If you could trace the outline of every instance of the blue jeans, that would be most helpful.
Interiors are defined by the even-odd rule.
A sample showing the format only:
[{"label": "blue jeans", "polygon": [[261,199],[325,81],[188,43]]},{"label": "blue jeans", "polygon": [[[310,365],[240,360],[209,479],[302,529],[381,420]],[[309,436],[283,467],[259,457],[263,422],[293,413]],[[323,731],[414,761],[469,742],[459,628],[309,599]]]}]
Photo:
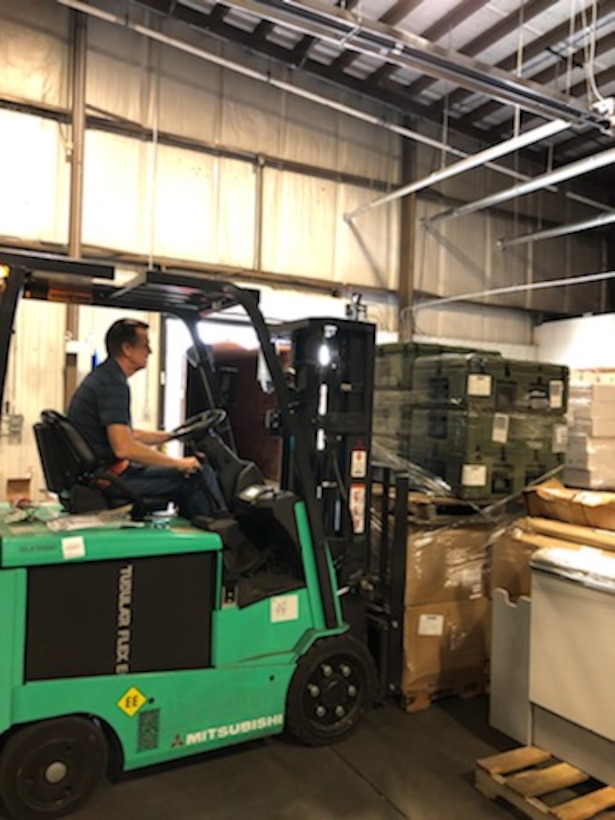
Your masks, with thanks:
[{"label": "blue jeans", "polygon": [[[139,496],[165,498],[176,503],[179,508],[180,514],[189,519],[199,515],[208,515],[216,508],[227,508],[215,473],[211,466],[205,463],[198,472],[187,475],[173,467],[161,466],[143,466],[131,464],[119,477],[124,484]],[[111,495],[121,496],[121,491],[112,487],[107,492]]]}]

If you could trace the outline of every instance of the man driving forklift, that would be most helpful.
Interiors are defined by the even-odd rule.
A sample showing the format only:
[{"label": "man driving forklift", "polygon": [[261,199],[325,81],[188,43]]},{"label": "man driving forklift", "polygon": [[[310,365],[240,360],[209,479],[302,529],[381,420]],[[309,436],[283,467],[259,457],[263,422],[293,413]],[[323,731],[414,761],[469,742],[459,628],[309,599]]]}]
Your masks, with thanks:
[{"label": "man driving forklift", "polygon": [[[123,484],[140,496],[167,498],[177,504],[182,515],[189,519],[202,515],[210,515],[213,510],[224,510],[226,506],[214,470],[202,457],[193,455],[176,458],[157,449],[175,436],[165,431],[146,431],[134,429],[131,422],[129,377],[146,367],[151,350],[148,324],[137,319],[120,319],[112,324],[106,334],[105,341],[108,358],[91,372],[78,387],[71,401],[68,413],[69,419],[89,444],[100,459],[112,464],[110,471],[119,476]],[[119,495],[122,491],[112,486],[107,491],[108,496]]]}]

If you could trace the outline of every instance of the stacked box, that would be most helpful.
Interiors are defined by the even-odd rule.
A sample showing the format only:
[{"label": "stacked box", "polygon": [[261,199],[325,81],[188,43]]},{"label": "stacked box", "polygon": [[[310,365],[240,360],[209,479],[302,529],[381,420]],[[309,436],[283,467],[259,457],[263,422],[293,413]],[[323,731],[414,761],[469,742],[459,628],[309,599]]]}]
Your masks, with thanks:
[{"label": "stacked box", "polygon": [[562,366],[510,360],[499,357],[472,354],[420,358],[414,365],[412,398],[414,402],[410,446],[412,460],[444,478],[461,498],[484,502],[519,492],[528,484],[563,463],[566,440],[565,412],[568,386],[568,369]]},{"label": "stacked box", "polygon": [[415,710],[426,706],[439,694],[465,691],[466,685],[471,684],[476,692],[482,691],[486,679],[489,651],[490,603],[488,596],[489,543],[493,525],[475,516],[466,516],[449,526],[411,525],[408,533],[404,615],[402,690],[407,708]]},{"label": "stacked box", "polygon": [[[475,352],[473,348],[448,346],[433,343],[423,343],[406,342],[380,345],[376,347],[374,385],[376,390],[387,389],[410,389],[412,385],[412,374],[415,361],[420,357],[437,356],[443,354],[471,354]],[[497,356],[499,353],[490,351],[483,354]]]},{"label": "stacked box", "polygon": [[375,441],[397,456],[409,459],[444,479],[459,497],[481,503],[518,493],[523,487],[563,464],[567,438],[565,414],[568,396],[568,369],[563,366],[505,359],[498,354],[454,351],[428,356],[429,348],[407,345],[385,345],[380,352],[381,360],[393,363],[375,393],[373,430]]},{"label": "stacked box", "polygon": [[450,354],[433,357],[423,357],[416,362],[413,371],[412,389],[414,405],[429,407],[447,407],[451,409],[513,413],[545,413],[560,414],[566,411],[569,368],[563,366],[505,359],[499,356],[473,353],[465,355]]},{"label": "stacked box", "polygon": [[445,479],[455,490],[460,497],[480,501],[504,497],[519,492],[528,484],[563,463],[567,429],[564,415],[514,414],[438,409],[427,410],[415,408],[412,415],[410,450],[414,461]]},{"label": "stacked box", "polygon": [[569,409],[570,424],[564,481],[572,486],[592,489],[615,489],[615,398],[615,383],[585,382],[571,385]]}]

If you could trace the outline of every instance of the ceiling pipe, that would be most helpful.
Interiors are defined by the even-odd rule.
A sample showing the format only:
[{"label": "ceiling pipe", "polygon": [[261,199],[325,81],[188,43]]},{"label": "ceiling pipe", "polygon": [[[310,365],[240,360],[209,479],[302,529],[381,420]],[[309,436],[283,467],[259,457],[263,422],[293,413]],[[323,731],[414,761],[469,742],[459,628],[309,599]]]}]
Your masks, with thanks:
[{"label": "ceiling pipe", "polygon": [[351,212],[344,214],[344,218],[347,222],[351,222],[359,216],[380,206],[406,196],[477,167],[483,165],[489,161],[513,152],[534,143],[539,142],[570,127],[568,123],[557,120],[538,127],[518,136],[492,146],[444,168],[438,170],[424,177],[363,205]]},{"label": "ceiling pipe", "polygon": [[615,213],[609,212],[590,219],[575,223],[558,226],[553,228],[525,234],[509,239],[501,239],[497,240],[497,246],[502,250],[515,246],[521,245],[536,241],[562,236],[608,225],[615,223]]},{"label": "ceiling pipe", "polygon": [[471,91],[484,94],[505,104],[516,105],[546,119],[563,119],[574,124],[590,123],[597,127],[607,127],[606,119],[563,95],[547,92],[543,86],[518,77],[460,53],[447,50],[422,37],[395,28],[379,21],[367,20],[361,15],[315,0],[225,0],[224,5],[239,10],[260,20],[264,18],[272,23],[303,34],[310,34],[343,50],[350,49],[355,52],[376,58],[389,64],[422,72],[436,79],[452,82]]},{"label": "ceiling pipe", "polygon": [[546,187],[593,171],[615,163],[615,148],[610,148],[598,154],[588,157],[546,173],[505,190],[464,205],[455,207],[421,220],[422,224],[427,228],[437,223],[496,206],[511,199],[546,188]]},{"label": "ceiling pipe", "polygon": [[[85,13],[109,23],[133,30],[141,35],[214,64],[220,67],[275,87],[286,92],[376,126],[440,151],[462,158],[469,157],[468,153],[405,127],[385,120],[345,104],[336,102],[327,97],[304,90],[284,81],[276,80],[268,74],[253,70],[233,61],[226,59],[142,25],[131,23],[126,17],[113,14],[81,0],[56,0],[61,5]],[[524,181],[533,178],[528,175],[494,162],[486,162],[485,167],[511,178]],[[573,192],[566,192],[566,197],[603,210],[605,204],[587,198]]]},{"label": "ceiling pipe", "polygon": [[[461,302],[474,301],[479,298],[496,295],[502,295],[514,293],[567,286],[578,285],[615,278],[615,271],[609,271],[566,278],[562,278],[496,288],[436,299],[409,306],[403,310],[402,314],[407,311],[416,312],[420,310],[431,308],[438,308],[444,305]],[[485,307],[493,307],[493,305],[485,305]]]}]

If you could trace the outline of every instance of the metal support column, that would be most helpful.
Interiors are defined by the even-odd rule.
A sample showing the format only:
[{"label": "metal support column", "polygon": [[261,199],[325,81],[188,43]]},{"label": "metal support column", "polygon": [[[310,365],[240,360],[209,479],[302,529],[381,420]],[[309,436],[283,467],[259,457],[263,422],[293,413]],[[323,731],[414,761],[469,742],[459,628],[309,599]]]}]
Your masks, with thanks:
[{"label": "metal support column", "polygon": [[[398,290],[398,326],[400,334],[400,339],[410,341],[413,333],[411,322],[414,314],[407,309],[404,314],[404,309],[412,305],[414,292],[415,255],[416,247],[416,193],[402,199],[400,205],[401,209],[399,275]],[[402,179],[406,182],[414,180],[416,176],[416,144],[409,141],[402,141]],[[404,327],[402,316],[409,317],[408,327]]]}]

